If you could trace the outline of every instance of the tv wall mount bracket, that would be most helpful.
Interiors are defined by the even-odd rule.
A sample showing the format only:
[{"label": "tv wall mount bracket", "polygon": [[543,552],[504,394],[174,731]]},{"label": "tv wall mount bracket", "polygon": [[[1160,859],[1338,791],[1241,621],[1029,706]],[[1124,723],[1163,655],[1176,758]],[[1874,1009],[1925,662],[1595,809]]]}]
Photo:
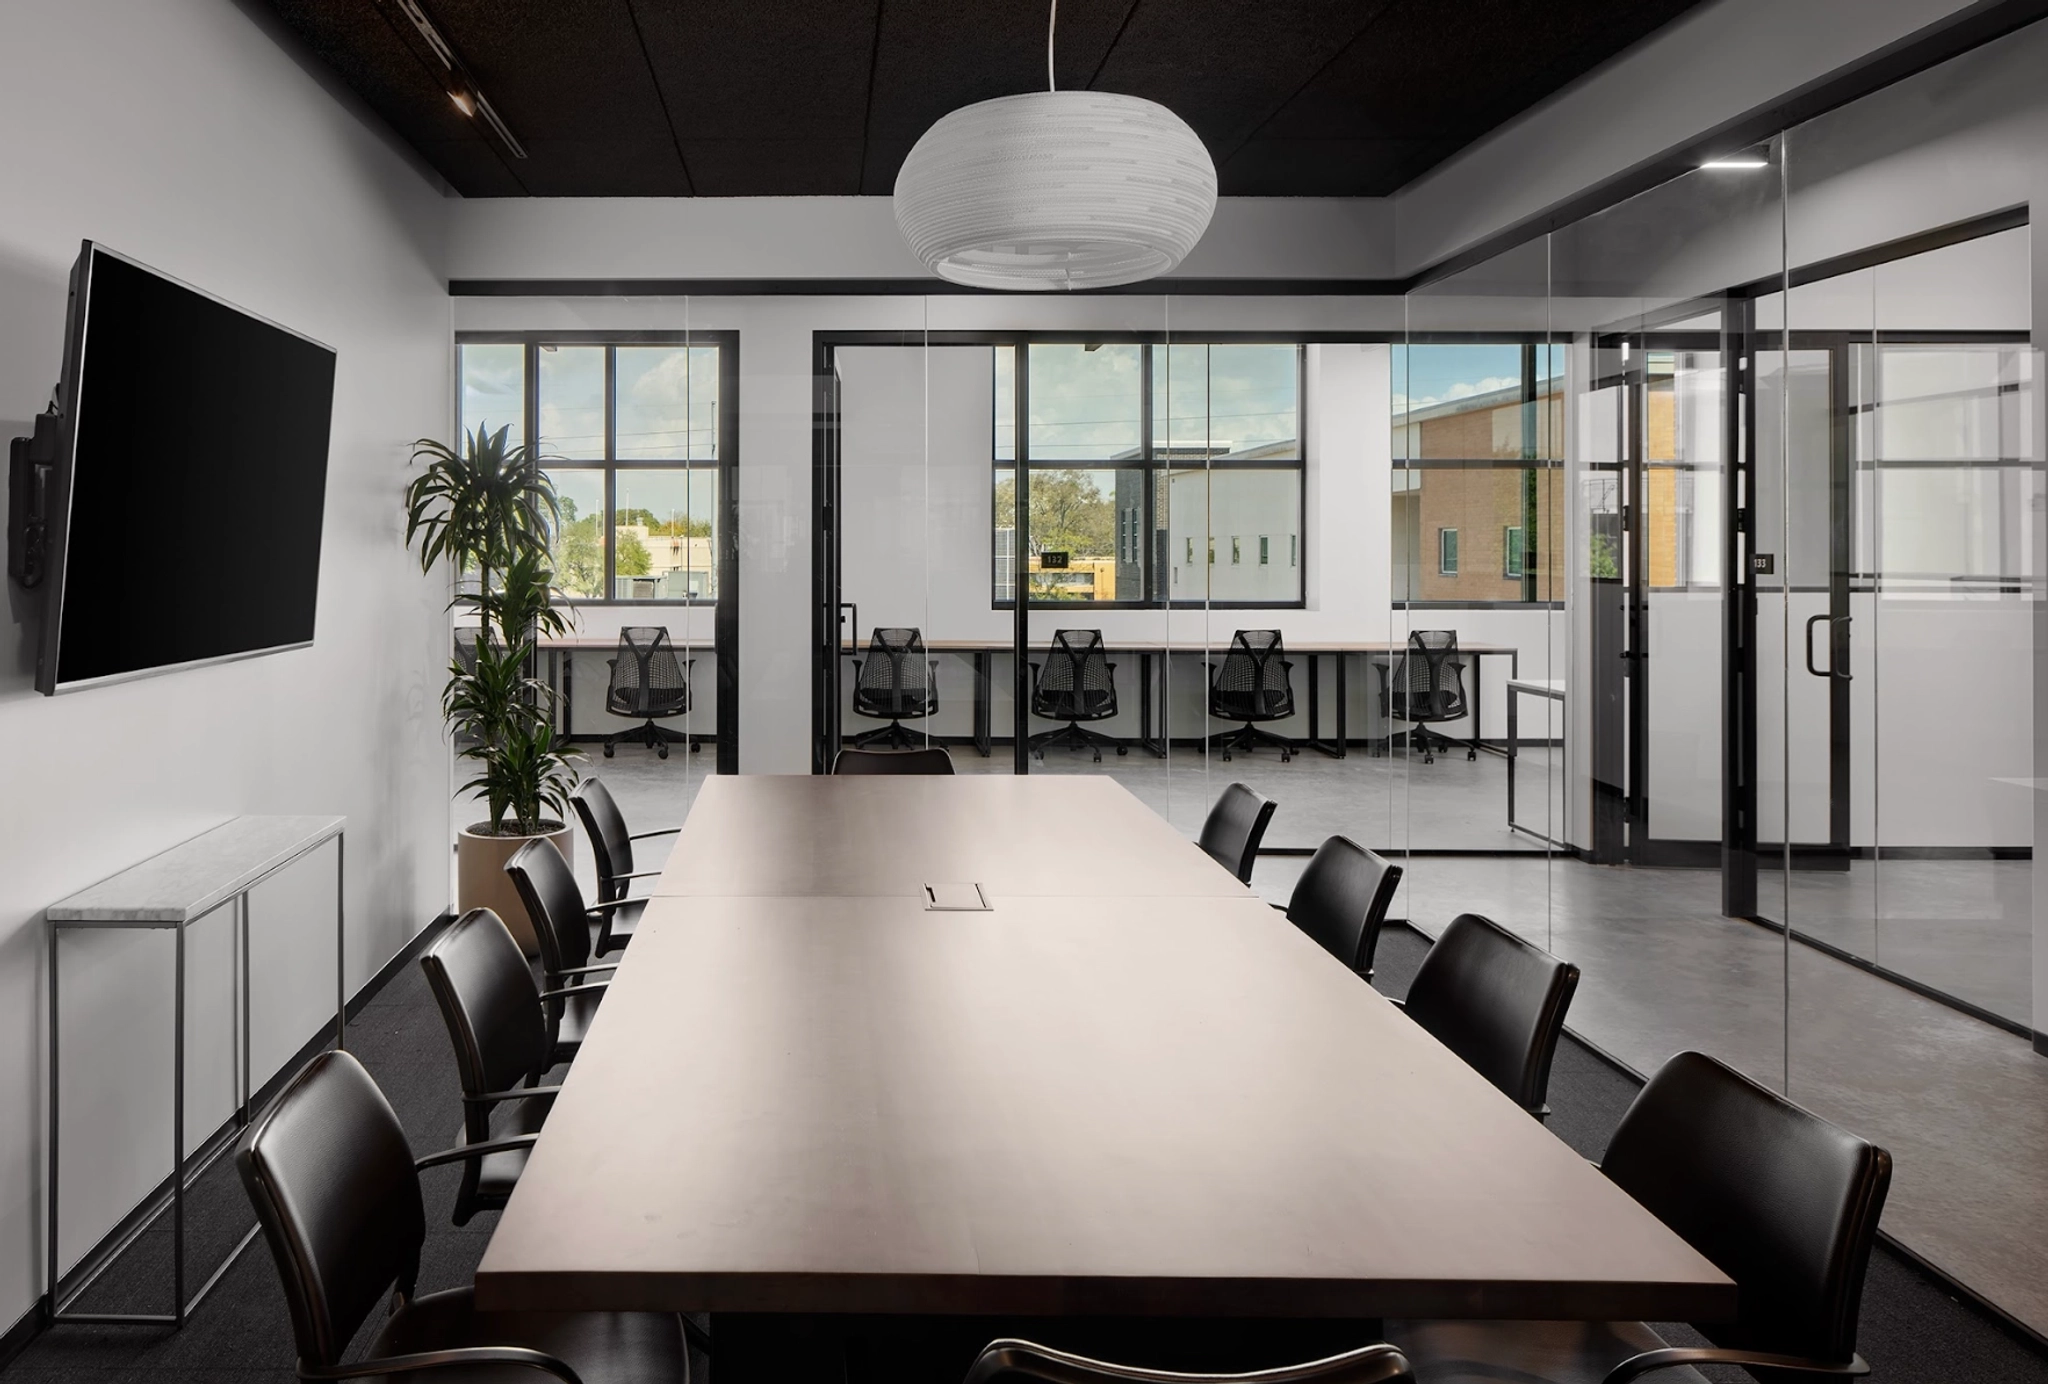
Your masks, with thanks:
[{"label": "tv wall mount bracket", "polygon": [[48,571],[49,506],[51,483],[55,468],[59,412],[54,400],[50,407],[35,419],[33,436],[12,439],[8,482],[7,563],[9,577],[26,590],[42,585]]}]

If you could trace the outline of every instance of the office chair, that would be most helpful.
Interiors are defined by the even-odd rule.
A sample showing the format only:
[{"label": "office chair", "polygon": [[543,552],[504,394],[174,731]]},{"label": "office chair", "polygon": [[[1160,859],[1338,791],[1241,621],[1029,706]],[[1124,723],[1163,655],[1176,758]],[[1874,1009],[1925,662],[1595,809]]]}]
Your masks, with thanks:
[{"label": "office chair", "polygon": [[[1428,725],[1460,719],[1468,714],[1455,630],[1431,630],[1410,632],[1407,650],[1391,670],[1383,672],[1381,715],[1389,722],[1408,721],[1410,753],[1420,743],[1426,764],[1434,764],[1433,746],[1440,743],[1447,752],[1454,747],[1450,739],[1428,729]],[[1476,760],[1476,749],[1468,745],[1467,760]]]},{"label": "office chair", "polygon": [[1200,848],[1245,884],[1249,883],[1259,847],[1277,805],[1241,783],[1231,783],[1223,792],[1205,820],[1197,842]]},{"label": "office chair", "polygon": [[1414,1379],[1407,1360],[1396,1347],[1383,1343],[1364,1346],[1316,1361],[1233,1374],[1191,1373],[1132,1366],[1095,1359],[1020,1340],[1002,1339],[989,1343],[968,1371],[962,1384],[1410,1384]]},{"label": "office chair", "polygon": [[[308,1382],[380,1377],[511,1382],[550,1374],[565,1384],[629,1379],[650,1384],[688,1384],[684,1320],[670,1313],[493,1313],[477,1309],[473,1287],[416,1295],[425,1228],[419,1170],[534,1142],[531,1133],[414,1159],[399,1121],[381,1090],[354,1056],[338,1050],[317,1054],[292,1080],[237,1146],[236,1165],[280,1274],[296,1344],[298,1377]],[[389,1301],[389,1317],[359,1359],[343,1364],[343,1355],[367,1319]]]},{"label": "office chair", "polygon": [[1368,982],[1373,979],[1376,948],[1385,917],[1403,874],[1403,869],[1339,834],[1328,838],[1316,851],[1293,888],[1285,912],[1287,919]]},{"label": "office chair", "polygon": [[888,720],[888,725],[851,738],[850,745],[863,748],[880,740],[895,748],[912,748],[915,742],[901,721],[929,717],[937,711],[936,661],[928,659],[919,629],[875,627],[866,658],[854,660],[856,682],[852,704],[859,715]]},{"label": "office chair", "polygon": [[1104,720],[1117,714],[1117,700],[1113,677],[1115,665],[1107,660],[1100,630],[1057,630],[1045,662],[1031,664],[1035,676],[1031,702],[1032,714],[1046,719],[1067,721],[1063,728],[1031,735],[1028,748],[1042,760],[1047,746],[1061,745],[1092,749],[1094,762],[1102,761],[1101,748],[1114,748],[1119,757],[1128,754],[1127,746],[1114,737],[1082,728],[1079,722]]},{"label": "office chair", "polygon": [[545,837],[526,842],[504,866],[529,914],[540,945],[548,1019],[548,1038],[556,1063],[573,1058],[603,996],[605,984],[588,977],[617,970],[617,963],[591,964],[592,948],[602,934],[604,913],[644,905],[644,899],[586,905],[568,865]]},{"label": "office chair", "polygon": [[692,708],[688,672],[696,660],[679,661],[665,627],[623,627],[620,632],[617,654],[607,661],[609,680],[604,708],[613,715],[645,719],[642,727],[606,736],[603,749],[605,757],[612,758],[616,742],[623,739],[644,744],[666,760],[670,742],[686,743],[693,753],[700,747],[685,735],[658,726],[655,721],[683,715]]},{"label": "office chair", "polygon": [[1740,1300],[1735,1321],[1692,1324],[1715,1346],[1671,1348],[1645,1323],[1387,1322],[1387,1332],[1413,1359],[1422,1380],[1602,1381],[1619,1384],[1665,1370],[1694,1375],[1692,1365],[1741,1365],[1761,1379],[1786,1380],[1806,1375],[1842,1378],[1870,1373],[1855,1347],[1861,1293],[1893,1166],[1888,1151],[1830,1124],[1702,1054],[1684,1051],[1668,1060],[1630,1104],[1599,1166],[1607,1176],[1736,1283]]},{"label": "office chair", "polygon": [[1576,966],[1560,960],[1482,916],[1467,913],[1454,919],[1426,954],[1411,983],[1405,1003],[1406,1012],[1449,1049],[1540,1120],[1548,1117],[1547,1086],[1554,1054],[1580,973]]},{"label": "office chair", "polygon": [[[659,876],[661,870],[635,871],[633,842],[678,833],[680,826],[632,834],[611,794],[596,776],[582,777],[571,793],[571,802],[591,844],[598,883],[597,899],[602,903],[625,903],[633,880]],[[615,908],[602,913],[592,954],[600,959],[630,942],[641,908]]]},{"label": "office chair", "polygon": [[1279,630],[1237,630],[1222,661],[1215,668],[1209,692],[1209,713],[1212,718],[1242,723],[1238,729],[1209,736],[1209,745],[1221,748],[1223,762],[1230,762],[1232,749],[1250,749],[1262,744],[1279,748],[1282,762],[1291,760],[1294,742],[1260,728],[1258,723],[1276,721],[1295,714],[1290,678],[1291,663],[1286,660]]},{"label": "office chair", "polygon": [[833,776],[896,775],[952,776],[956,771],[950,754],[942,746],[923,749],[900,751],[885,751],[854,749],[843,749],[835,759],[832,771]]},{"label": "office chair", "polygon": [[[482,908],[469,910],[446,928],[419,960],[449,1032],[461,1088],[462,1122],[457,1146],[480,1146],[504,1137],[537,1134],[560,1087],[540,1084],[553,1064],[543,996],[516,941],[496,914]],[[479,1211],[503,1209],[525,1164],[528,1150],[517,1146],[465,1161],[453,1213],[453,1224],[463,1226]]]}]

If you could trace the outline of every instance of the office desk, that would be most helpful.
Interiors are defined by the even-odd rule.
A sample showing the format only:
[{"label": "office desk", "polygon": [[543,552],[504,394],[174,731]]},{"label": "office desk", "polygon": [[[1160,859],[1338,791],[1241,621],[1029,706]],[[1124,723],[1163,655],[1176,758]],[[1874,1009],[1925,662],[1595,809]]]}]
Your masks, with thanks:
[{"label": "office desk", "polygon": [[[1347,754],[1347,656],[1360,655],[1390,671],[1395,659],[1408,650],[1404,641],[1318,641],[1286,645],[1287,656],[1303,655],[1307,663],[1308,745],[1336,759]],[[1229,645],[1192,642],[1122,640],[1105,643],[1107,652],[1139,655],[1140,746],[1163,758],[1169,746],[1167,679],[1154,679],[1154,659],[1182,655],[1224,656]],[[1014,649],[1012,642],[938,639],[925,642],[928,653],[970,654],[975,671],[973,741],[982,758],[991,756],[993,740],[990,713],[993,656]],[[1519,675],[1518,647],[1492,644],[1460,644],[1459,654],[1473,658],[1475,676],[1470,692],[1472,734],[1468,743],[1474,751],[1501,752],[1481,741],[1482,680],[1478,675],[1477,660],[1490,656],[1508,657],[1510,679]],[[1321,734],[1320,661],[1325,656],[1334,657],[1335,739],[1326,742]],[[865,656],[865,647],[843,641],[842,655],[849,658]],[[1032,642],[1030,653],[1042,656],[1052,647],[1050,640]]]},{"label": "office desk", "polygon": [[1526,695],[1555,702],[1562,706],[1566,699],[1564,681],[1559,679],[1523,679],[1511,677],[1506,686],[1507,740],[1507,816],[1510,829],[1522,831],[1552,846],[1564,847],[1565,843],[1546,834],[1517,824],[1515,817],[1516,768],[1519,755],[1518,697]]},{"label": "office desk", "polygon": [[[913,892],[667,896],[651,902],[484,1256],[475,1285],[486,1310],[710,1310],[724,1384],[817,1376],[816,1314],[1365,1318],[1388,1316],[1726,1319],[1736,1305],[1733,1284],[1599,1173],[1247,890],[1216,888],[1214,863],[1180,840],[1178,895],[991,893],[991,912],[927,912]],[[966,818],[988,813],[977,778],[866,779],[874,794],[843,793],[850,779],[713,779],[690,818],[743,818],[754,863],[789,858],[862,834],[893,792],[898,842],[879,875],[965,878],[1003,866],[1001,852],[949,860],[950,839],[921,839],[949,792]],[[1004,779],[1011,813],[1057,819],[1071,804],[1069,779]],[[1172,868],[1154,835],[1123,812],[1085,827],[1161,873]]]},{"label": "office desk", "polygon": [[[571,734],[573,703],[573,666],[567,655],[579,652],[616,653],[618,638],[569,634],[538,639],[535,646],[547,657],[546,683],[556,693],[557,727],[566,736]],[[688,666],[691,659],[715,652],[715,644],[708,641],[698,644],[672,644],[678,658],[685,664],[686,676],[695,676]],[[695,700],[694,684],[691,697]]]}]

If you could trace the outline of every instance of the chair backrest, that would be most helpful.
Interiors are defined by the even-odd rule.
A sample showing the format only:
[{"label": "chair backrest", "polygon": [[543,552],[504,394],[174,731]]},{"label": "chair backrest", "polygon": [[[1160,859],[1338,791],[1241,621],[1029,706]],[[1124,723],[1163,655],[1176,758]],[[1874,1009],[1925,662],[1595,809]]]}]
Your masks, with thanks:
[{"label": "chair backrest", "polygon": [[1463,914],[1454,919],[1429,950],[1412,981],[1406,1001],[1407,1013],[1473,1068],[1532,1113],[1543,1115],[1552,1060],[1580,971],[1478,914]]},{"label": "chair backrest", "polygon": [[1316,851],[1294,886],[1286,912],[1288,919],[1358,974],[1370,980],[1380,930],[1403,873],[1401,868],[1339,834],[1328,838]]},{"label": "chair backrest", "polygon": [[884,714],[919,714],[927,711],[931,698],[930,666],[920,630],[913,627],[877,627],[873,630],[866,657],[861,661],[855,691],[857,705]]},{"label": "chair backrest", "polygon": [[1113,673],[1099,630],[1091,629],[1056,630],[1045,660],[1039,667],[1033,690],[1033,713],[1052,719],[1100,719],[1115,712]]},{"label": "chair backrest", "polygon": [[617,653],[612,661],[606,699],[607,709],[622,716],[649,717],[679,714],[689,709],[688,679],[671,643],[666,627],[623,627],[620,632]]},{"label": "chair backrest", "polygon": [[1867,1265],[1892,1172],[1889,1152],[1821,1119],[1705,1055],[1684,1051],[1668,1060],[1636,1097],[1613,1135],[1601,1167],[1610,1178],[1736,1282],[1740,1295],[1735,1323],[1699,1323],[1698,1330],[1722,1346],[1847,1362],[1855,1351],[1857,1320]]},{"label": "chair backrest", "polygon": [[1212,682],[1210,693],[1211,713],[1221,719],[1270,720],[1293,714],[1294,706],[1280,630],[1237,630]]},{"label": "chair backrest", "polygon": [[1233,783],[1226,787],[1204,822],[1198,841],[1199,847],[1245,883],[1249,883],[1259,846],[1277,805],[1241,783]]},{"label": "chair backrest", "polygon": [[[1363,1346],[1317,1360],[1232,1374],[1194,1373],[1103,1361],[1020,1340],[998,1339],[984,1348],[967,1372],[963,1384],[1303,1384],[1406,1384],[1414,1378],[1408,1360],[1394,1345],[1382,1343]],[[1166,1332],[1169,1348],[1174,1333]],[[1191,1341],[1201,1338],[1188,1332]]]},{"label": "chair backrest", "polygon": [[953,775],[956,771],[950,754],[944,748],[932,747],[923,749],[904,751],[881,751],[849,748],[840,751],[834,762],[832,775]]},{"label": "chair backrest", "polygon": [[505,868],[529,914],[540,946],[544,970],[553,975],[590,964],[589,911],[569,866],[547,838],[537,838],[526,843],[507,862]]},{"label": "chair backrest", "polygon": [[[542,1000],[525,957],[498,915],[486,908],[469,910],[451,924],[422,955],[420,962],[450,1035],[460,1084],[465,1096],[508,1090],[542,1075],[549,1065],[550,1046]],[[489,1106],[465,1103],[465,1132],[469,1142],[480,1142],[492,1136]]]},{"label": "chair backrest", "polygon": [[609,901],[625,897],[630,884],[622,878],[634,872],[634,855],[630,831],[613,797],[596,776],[582,776],[571,793],[571,802],[590,842],[599,886],[598,901]]},{"label": "chair backrest", "polygon": [[332,1366],[392,1286],[410,1298],[416,1283],[426,1224],[418,1177],[404,1132],[387,1099],[358,1061],[345,1051],[326,1051],[306,1064],[244,1135],[236,1152],[236,1164],[280,1273],[301,1365]]},{"label": "chair backrest", "polygon": [[1454,630],[1411,630],[1406,650],[1389,683],[1396,717],[1403,720],[1451,720],[1463,717],[1467,712],[1457,634]]}]

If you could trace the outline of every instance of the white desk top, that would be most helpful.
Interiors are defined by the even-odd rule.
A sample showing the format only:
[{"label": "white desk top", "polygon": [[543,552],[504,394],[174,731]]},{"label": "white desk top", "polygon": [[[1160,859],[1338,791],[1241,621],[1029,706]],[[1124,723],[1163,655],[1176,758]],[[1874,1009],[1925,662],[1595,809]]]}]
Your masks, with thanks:
[{"label": "white desk top", "polygon": [[1507,689],[1534,695],[1553,697],[1561,699],[1565,696],[1565,681],[1561,679],[1533,679],[1516,678],[1508,680]]},{"label": "white desk top", "polygon": [[266,873],[342,832],[347,818],[338,816],[267,816],[241,815],[47,907],[44,916],[55,923],[113,926],[183,926],[250,887]]}]

